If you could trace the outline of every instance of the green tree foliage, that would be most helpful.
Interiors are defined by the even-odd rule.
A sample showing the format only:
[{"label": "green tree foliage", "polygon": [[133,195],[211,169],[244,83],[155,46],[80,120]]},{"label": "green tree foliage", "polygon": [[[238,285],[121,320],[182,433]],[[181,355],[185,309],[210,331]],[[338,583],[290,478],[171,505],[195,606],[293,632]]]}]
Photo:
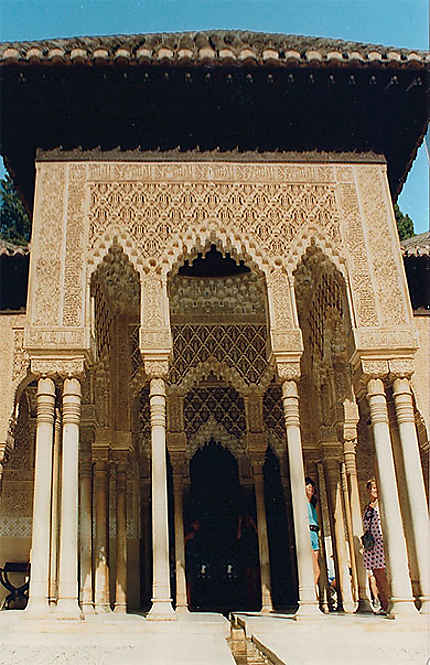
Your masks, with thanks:
[{"label": "green tree foliage", "polygon": [[24,245],[29,242],[31,233],[31,224],[30,219],[17,193],[13,182],[9,175],[4,178],[0,179],[0,238],[15,244],[20,244]]},{"label": "green tree foliage", "polygon": [[405,240],[403,239],[409,238],[415,235],[414,228],[414,224],[412,220],[408,214],[403,214],[399,208],[398,204],[394,204],[394,209],[397,226],[400,240]]}]

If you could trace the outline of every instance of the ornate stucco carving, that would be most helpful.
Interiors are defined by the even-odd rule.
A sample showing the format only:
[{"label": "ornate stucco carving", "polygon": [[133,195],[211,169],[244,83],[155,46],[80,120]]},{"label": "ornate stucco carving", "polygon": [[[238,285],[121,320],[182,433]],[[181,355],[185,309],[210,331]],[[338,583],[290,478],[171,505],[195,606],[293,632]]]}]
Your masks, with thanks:
[{"label": "ornate stucco carving", "polygon": [[217,422],[222,423],[224,428],[231,434],[237,438],[242,438],[246,431],[246,424],[245,409],[243,399],[233,388],[226,386],[217,386],[215,387],[204,387],[196,388],[187,393],[184,399],[184,426],[187,437],[191,437],[206,422],[211,418],[215,418]]},{"label": "ornate stucco carving", "polygon": [[35,357],[31,359],[31,372],[36,375],[71,377],[83,378],[85,367],[84,358],[43,358]]},{"label": "ornate stucco carving", "polygon": [[30,322],[31,326],[54,327],[60,325],[61,313],[62,277],[64,273],[63,262],[63,252],[64,220],[66,189],[66,173],[68,168],[66,164],[58,163],[54,164],[39,164],[37,168],[36,186],[34,207],[35,231],[33,235],[32,250],[32,277],[30,281],[29,307],[30,311]]},{"label": "ornate stucco carving", "polygon": [[84,286],[85,242],[85,230],[81,220],[85,218],[87,203],[86,198],[83,194],[86,177],[86,170],[85,165],[76,163],[69,165],[67,173],[67,225],[65,243],[65,259],[63,294],[63,309],[62,324],[66,327],[78,327],[84,325],[82,294]]},{"label": "ornate stucco carving", "polygon": [[[333,179],[333,168],[320,166],[314,172],[307,167],[295,166],[224,164],[150,164],[140,165],[90,165],[90,179],[98,181],[90,184],[91,201],[90,218],[90,248],[111,226],[124,226],[139,247],[142,264],[149,269],[149,258],[163,255],[167,242],[176,234],[186,233],[195,246],[193,235],[202,235],[199,245],[204,245],[208,236],[201,225],[207,229],[209,220],[219,220],[216,226],[221,235],[243,236],[253,258],[256,252],[250,248],[252,240],[258,248],[259,259],[256,263],[263,264],[267,260],[285,257],[292,239],[303,230],[303,220],[325,229],[326,235],[338,237],[338,216]],[[104,173],[103,182],[95,175]]]},{"label": "ornate stucco carving", "polygon": [[192,435],[188,438],[187,455],[188,459],[191,459],[197,450],[201,448],[211,440],[213,440],[225,447],[237,458],[245,453],[246,447],[243,441],[226,430],[222,423],[218,421],[212,416]]},{"label": "ornate stucco carving", "polygon": [[207,360],[190,369],[184,376],[183,380],[178,384],[171,384],[170,391],[178,391],[182,394],[186,393],[193,387],[203,382],[209,378],[215,377],[217,380],[222,381],[230,385],[239,393],[243,396],[249,392],[249,386],[236,369],[224,363],[220,362],[213,357],[209,357]]},{"label": "ornate stucco carving", "polygon": [[206,323],[231,323],[235,322],[248,323],[265,323],[265,300],[264,283],[254,272],[223,278],[208,278],[184,277],[176,274],[171,280],[169,286],[169,302],[172,322],[178,324],[187,322]]},{"label": "ornate stucco carving", "polygon": [[184,324],[172,326],[173,342],[173,360],[170,372],[170,382],[179,386],[190,369],[213,358],[217,361],[235,369],[243,381],[248,385],[253,383],[258,384],[270,381],[271,373],[266,358],[266,326],[250,324],[214,325],[204,324],[194,325]]},{"label": "ornate stucco carving", "polygon": [[410,324],[410,309],[407,305],[404,280],[402,274],[401,259],[392,211],[385,186],[385,166],[379,166],[357,165],[355,169],[357,187],[360,203],[362,222],[366,230],[366,241],[363,245],[368,253],[371,270],[372,287],[377,301],[377,308],[380,325],[387,328]]},{"label": "ornate stucco carving", "polygon": [[24,348],[24,328],[20,329],[14,329],[13,334],[14,351],[13,354],[12,382],[15,387],[26,377],[30,368],[30,358],[28,353]]}]

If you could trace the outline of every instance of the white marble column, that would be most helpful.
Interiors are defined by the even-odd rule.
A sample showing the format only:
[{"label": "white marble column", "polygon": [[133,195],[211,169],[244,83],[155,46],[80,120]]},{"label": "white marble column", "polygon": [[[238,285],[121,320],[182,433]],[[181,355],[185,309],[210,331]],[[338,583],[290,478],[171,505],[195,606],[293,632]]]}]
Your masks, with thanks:
[{"label": "white marble column", "polygon": [[396,378],[393,384],[394,391],[393,393],[400,439],[406,482],[407,495],[409,500],[412,530],[415,545],[421,591],[421,614],[430,614],[430,560],[429,517],[424,482],[421,465],[410,384],[408,378]]},{"label": "white marble column", "polygon": [[92,563],[92,463],[90,458],[81,459],[80,468],[80,536],[79,540],[80,546],[80,566],[81,588],[81,596],[80,600],[82,612],[86,615],[94,614],[93,586]]},{"label": "white marble column", "polygon": [[127,466],[125,462],[120,462],[117,467],[116,486],[117,493],[116,512],[117,544],[116,569],[116,593],[114,611],[115,613],[124,614],[127,612]]},{"label": "white marble column", "polygon": [[38,380],[37,397],[37,412],[35,458],[34,487],[31,554],[30,555],[31,571],[29,593],[29,599],[26,610],[27,616],[48,613],[50,558],[51,512],[52,462],[55,393],[55,383],[49,378],[42,378]]},{"label": "white marble column", "polygon": [[333,525],[332,542],[334,534],[334,548],[337,559],[337,590],[341,597],[341,608],[346,612],[351,613],[356,609],[353,601],[349,571],[345,534],[346,533],[342,501],[342,492],[340,470],[340,460],[333,458],[325,459],[325,464],[327,475],[330,510],[332,514],[332,523]]},{"label": "white marble column", "polygon": [[372,609],[367,594],[367,581],[362,552],[361,536],[363,533],[363,526],[358,484],[356,464],[356,454],[355,450],[356,444],[355,440],[344,441],[344,450],[345,468],[350,500],[352,528],[353,546],[354,550],[357,575],[358,593],[358,605],[356,611],[358,613],[371,613]]},{"label": "white marble column", "polygon": [[108,455],[108,451],[103,451],[103,453],[96,455],[94,467],[94,482],[95,526],[94,561],[95,577],[95,610],[97,614],[108,613],[111,611],[110,605],[109,580],[108,543],[108,512],[107,514],[109,468]]},{"label": "white marble column", "polygon": [[51,520],[51,539],[50,560],[49,605],[56,605],[58,592],[57,585],[58,557],[59,525],[59,492],[60,488],[59,479],[61,438],[62,426],[60,409],[55,409],[54,437],[52,477]]},{"label": "white marble column", "polygon": [[320,607],[325,614],[328,614],[332,606],[332,603],[329,591],[329,585],[327,563],[326,541],[325,540],[326,535],[325,528],[325,524],[329,524],[326,487],[322,461],[315,462],[316,469],[318,492],[318,502],[316,507],[320,529],[319,533],[320,539],[320,566],[321,570],[319,582],[320,600]]},{"label": "white marble column", "polygon": [[358,603],[358,580],[356,563],[354,545],[352,523],[352,519],[350,499],[346,471],[345,463],[341,462],[340,466],[341,484],[342,489],[346,531],[351,568],[352,580],[351,588],[353,600]]},{"label": "white marble column", "polygon": [[183,511],[183,493],[184,489],[183,476],[183,464],[174,462],[172,459],[173,473],[174,505],[175,533],[175,551],[176,573],[176,612],[183,613],[188,612],[187,603],[185,560],[184,530]]},{"label": "white marble column", "polygon": [[381,515],[385,553],[388,560],[391,576],[392,608],[390,613],[394,616],[408,616],[416,614],[408,568],[408,559],[396,482],[396,477],[389,428],[386,398],[383,381],[379,378],[371,378],[367,384],[367,394],[370,410],[371,425],[373,433],[378,470],[379,482],[378,493],[381,506]]},{"label": "white marble column", "polygon": [[79,588],[78,583],[78,496],[79,430],[81,407],[81,388],[80,381],[75,378],[66,378],[63,384],[63,429],[62,470],[61,513],[61,529],[57,612],[69,618],[80,618],[81,614],[78,603]]},{"label": "white marble column", "polygon": [[264,458],[258,460],[252,459],[252,465],[254,480],[257,515],[257,525],[260,568],[260,577],[262,604],[261,613],[270,613],[273,609],[271,591],[271,576],[268,539],[266,512],[264,496],[264,477],[263,472]]},{"label": "white marble column", "polygon": [[146,609],[151,596],[152,576],[152,558],[151,535],[151,491],[150,480],[145,477],[141,479],[142,505],[142,525],[143,547],[144,556],[143,561],[144,589],[144,608]]},{"label": "white marble column", "polygon": [[282,395],[286,428],[293,510],[297,558],[299,587],[299,607],[296,617],[313,617],[318,618],[323,616],[319,609],[315,593],[314,582],[311,544],[308,519],[307,502],[305,494],[304,476],[299,413],[299,399],[296,381],[292,380],[285,380],[282,385]]},{"label": "white marble column", "polygon": [[152,378],[150,382],[151,441],[152,459],[152,507],[153,561],[153,588],[152,607],[147,618],[151,620],[170,620],[175,618],[170,590],[169,551],[168,520],[167,482],[166,437],[166,392],[164,378]]}]

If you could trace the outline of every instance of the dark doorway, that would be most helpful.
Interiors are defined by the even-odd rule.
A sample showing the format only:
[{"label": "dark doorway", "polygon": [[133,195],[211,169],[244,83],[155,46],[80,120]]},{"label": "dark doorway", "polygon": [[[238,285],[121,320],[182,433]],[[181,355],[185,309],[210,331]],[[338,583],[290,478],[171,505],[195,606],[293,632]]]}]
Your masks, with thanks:
[{"label": "dark doorway", "polygon": [[298,583],[295,544],[293,529],[293,519],[291,509],[291,498],[284,495],[284,489],[282,485],[279,460],[270,447],[266,451],[266,458],[264,466],[264,476],[265,498],[271,570],[272,601],[275,609],[286,610],[296,605],[298,597]]},{"label": "dark doorway", "polygon": [[237,462],[232,454],[212,439],[201,449],[196,452],[190,463],[191,488],[185,504],[186,565],[190,608],[199,610],[227,612],[233,609],[244,609],[244,572],[238,537],[238,520],[242,510],[242,499]]}]

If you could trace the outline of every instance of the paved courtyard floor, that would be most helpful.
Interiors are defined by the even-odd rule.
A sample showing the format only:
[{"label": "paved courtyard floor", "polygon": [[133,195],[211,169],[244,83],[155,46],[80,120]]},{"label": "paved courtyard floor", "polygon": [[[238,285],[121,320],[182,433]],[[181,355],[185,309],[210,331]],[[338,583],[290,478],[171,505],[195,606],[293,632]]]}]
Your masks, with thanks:
[{"label": "paved courtyard floor", "polygon": [[246,634],[269,659],[272,664],[281,665],[428,665],[430,661],[430,617],[418,616],[412,620],[400,619],[392,620],[373,615],[356,615],[338,614],[322,615],[318,621],[295,621],[289,615],[258,615],[238,613],[234,615],[246,630]]},{"label": "paved courtyard floor", "polygon": [[25,620],[19,611],[0,612],[0,665],[231,665],[235,664],[226,640],[229,634],[230,623],[222,616],[215,614],[191,614],[171,622],[152,622],[139,615],[118,616],[113,614],[90,617],[84,622],[61,620]]},{"label": "paved courtyard floor", "polygon": [[[230,633],[230,624],[221,614],[193,613],[183,616],[172,622],[149,622],[140,614],[121,616],[112,614],[89,617],[85,622],[50,619],[33,620],[25,619],[21,611],[0,612],[0,665],[236,665],[226,640]],[[235,620],[245,629],[247,636],[266,657],[270,665],[426,665],[430,654],[430,618],[417,616],[414,620],[388,620],[382,617],[331,614],[316,621],[295,622],[290,615],[272,614],[234,613]]]}]

